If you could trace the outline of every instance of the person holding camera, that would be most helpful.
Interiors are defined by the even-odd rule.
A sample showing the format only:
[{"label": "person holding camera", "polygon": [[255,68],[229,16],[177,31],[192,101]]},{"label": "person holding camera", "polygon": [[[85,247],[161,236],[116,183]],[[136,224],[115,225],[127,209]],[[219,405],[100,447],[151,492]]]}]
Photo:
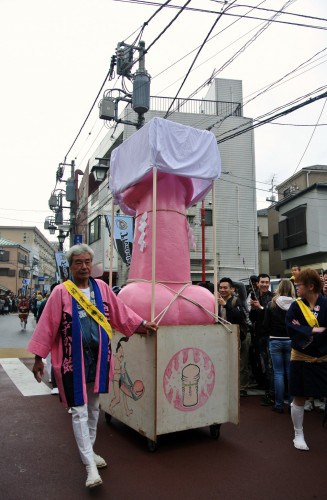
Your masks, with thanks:
[{"label": "person holding camera", "polygon": [[233,324],[238,324],[240,331],[240,396],[246,396],[247,394],[246,388],[249,382],[248,363],[248,357],[250,342],[250,335],[248,330],[247,317],[247,312],[243,306],[241,300],[234,294],[235,290],[235,286],[232,280],[225,277],[220,280],[218,291],[218,315]]},{"label": "person holding camera", "polygon": [[258,293],[251,296],[250,305],[250,312],[249,316],[253,326],[253,336],[252,340],[253,352],[252,370],[257,382],[261,388],[265,389],[265,394],[262,400],[261,404],[265,406],[272,406],[274,403],[274,385],[272,365],[268,347],[268,342],[269,338],[263,325],[266,307],[272,299],[274,294],[269,290],[270,284],[270,276],[265,273],[259,274],[257,283]]}]

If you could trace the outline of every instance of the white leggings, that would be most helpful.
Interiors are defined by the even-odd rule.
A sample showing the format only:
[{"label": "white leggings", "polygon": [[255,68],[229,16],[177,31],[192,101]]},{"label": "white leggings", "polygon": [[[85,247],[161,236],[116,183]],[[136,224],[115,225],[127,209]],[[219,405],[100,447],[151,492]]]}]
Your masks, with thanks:
[{"label": "white leggings", "polygon": [[95,394],[93,391],[94,387],[94,383],[89,383],[87,386],[87,390],[88,404],[72,407],[72,425],[75,438],[83,464],[88,465],[94,464],[93,447],[96,437],[97,426],[99,414],[99,394]]}]

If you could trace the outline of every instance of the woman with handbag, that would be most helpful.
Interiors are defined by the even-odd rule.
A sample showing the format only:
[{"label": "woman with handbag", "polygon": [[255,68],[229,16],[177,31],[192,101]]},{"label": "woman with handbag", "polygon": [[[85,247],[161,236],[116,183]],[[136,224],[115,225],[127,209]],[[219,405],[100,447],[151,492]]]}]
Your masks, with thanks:
[{"label": "woman with handbag", "polygon": [[307,396],[319,397],[327,397],[327,299],[321,295],[321,281],[318,273],[311,269],[304,269],[298,276],[296,282],[298,298],[291,306],[286,316],[286,323],[292,343],[290,378],[290,391],[293,398],[291,413],[295,434],[293,442],[296,449],[305,450],[309,449],[304,438],[303,429],[304,405]]}]

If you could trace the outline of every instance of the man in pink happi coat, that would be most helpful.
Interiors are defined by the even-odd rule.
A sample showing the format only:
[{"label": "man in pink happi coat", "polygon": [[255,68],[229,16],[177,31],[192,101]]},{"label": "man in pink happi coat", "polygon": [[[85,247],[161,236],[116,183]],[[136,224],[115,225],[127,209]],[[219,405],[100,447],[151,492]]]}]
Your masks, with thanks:
[{"label": "man in pink happi coat", "polygon": [[[49,298],[27,348],[31,352],[35,354],[35,363],[33,367],[34,376],[39,383],[42,379],[44,368],[42,360],[51,351],[53,367],[61,399],[64,404],[72,408],[72,422],[74,434],[81,458],[87,469],[86,487],[92,488],[103,483],[97,469],[106,467],[106,460],[93,452],[99,413],[99,393],[106,393],[109,389],[109,373],[111,353],[110,339],[104,329],[79,304],[62,283],[56,287]],[[111,326],[129,338],[137,330],[144,334],[148,330],[156,333],[157,327],[155,323],[146,321],[124,304],[103,281],[91,278],[93,251],[89,246],[82,244],[73,246],[67,253],[73,283],[101,313],[105,315]]]}]

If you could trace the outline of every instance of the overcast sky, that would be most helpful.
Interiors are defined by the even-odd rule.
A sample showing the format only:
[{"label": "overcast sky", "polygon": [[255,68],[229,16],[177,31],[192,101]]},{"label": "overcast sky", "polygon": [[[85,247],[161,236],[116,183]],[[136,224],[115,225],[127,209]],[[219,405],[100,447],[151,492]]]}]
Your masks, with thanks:
[{"label": "overcast sky", "polygon": [[[149,19],[158,7],[107,0],[0,0],[0,45],[1,89],[0,95],[1,171],[0,225],[35,225],[50,239],[49,233],[42,229],[45,217],[49,215],[48,200],[55,185],[56,170],[70,148],[107,74],[118,41],[131,43],[138,34],[143,23]],[[242,80],[245,103],[262,89],[306,63],[302,69],[294,72],[277,86],[245,105],[244,116],[256,118],[307,94],[314,97],[326,91],[326,86],[327,36],[327,21],[283,14],[276,19],[284,23],[273,23],[230,64],[218,73],[216,77]],[[302,109],[255,130],[255,144],[258,208],[265,208],[272,177],[277,185],[302,167],[318,164],[327,164],[327,148],[326,131],[327,111],[326,99],[321,99]],[[195,50],[204,40],[218,14],[186,10],[151,48],[146,57],[146,68],[152,77],[151,95],[174,96],[195,55]],[[229,16],[222,16],[212,33],[212,40],[206,44],[180,93],[180,97],[188,97],[215,71],[219,70],[264,25],[262,20],[236,17],[245,14],[251,9],[240,5],[259,6],[263,9],[280,9],[287,0],[240,0],[231,7]],[[67,159],[75,159],[77,168],[84,170],[88,159],[107,130],[99,119],[97,105]],[[327,0],[298,0],[290,3],[285,12],[327,19]],[[175,8],[166,8],[156,15],[144,30],[142,38],[148,47],[178,12]],[[220,12],[222,1],[192,0],[187,7]],[[246,15],[268,19],[275,13],[263,10],[253,10]],[[200,99],[208,92],[206,86],[193,97]],[[187,0],[173,0],[172,5],[183,5]],[[324,27],[324,29],[309,28],[298,24]],[[107,82],[105,89],[111,89],[114,82]]]}]

